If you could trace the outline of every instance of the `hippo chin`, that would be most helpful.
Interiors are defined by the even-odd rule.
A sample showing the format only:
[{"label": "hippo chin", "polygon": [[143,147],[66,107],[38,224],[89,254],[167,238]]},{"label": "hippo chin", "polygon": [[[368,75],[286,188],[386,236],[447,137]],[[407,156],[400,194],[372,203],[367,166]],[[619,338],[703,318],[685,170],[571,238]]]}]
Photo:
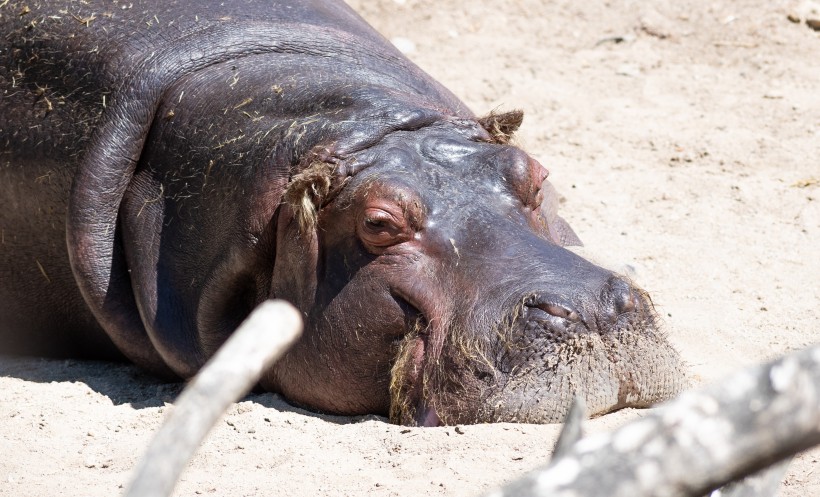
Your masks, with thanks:
[{"label": "hippo chin", "polygon": [[13,0],[0,17],[0,114],[11,120],[0,129],[0,225],[4,230],[0,261],[0,352],[60,356],[126,358],[159,375],[187,378],[194,375],[256,305],[268,298],[287,299],[304,313],[304,337],[263,377],[262,386],[310,409],[341,414],[387,413],[394,423],[429,425],[507,421],[545,423],[562,421],[574,396],[582,397],[593,415],[628,406],[643,407],[676,394],[684,384],[683,365],[659,328],[650,299],[627,280],[564,249],[578,239],[555,211],[556,199],[543,166],[508,141],[523,119],[518,111],[477,119],[459,100],[406,59],[343,3],[320,1],[176,2],[136,1],[124,10],[94,0],[66,8],[63,2],[47,1],[24,7]]}]

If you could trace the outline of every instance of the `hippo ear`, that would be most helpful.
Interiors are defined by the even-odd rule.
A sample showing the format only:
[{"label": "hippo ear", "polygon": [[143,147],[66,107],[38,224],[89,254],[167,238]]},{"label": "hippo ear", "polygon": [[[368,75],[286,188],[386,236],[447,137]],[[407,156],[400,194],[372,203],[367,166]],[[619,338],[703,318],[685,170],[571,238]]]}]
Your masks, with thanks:
[{"label": "hippo ear", "polygon": [[583,243],[567,222],[561,216],[556,216],[553,220],[551,227],[550,225],[551,234],[556,240],[558,244],[564,247],[573,246],[582,247]]},{"label": "hippo ear", "polygon": [[319,252],[318,233],[315,229],[305,230],[298,226],[298,217],[290,205],[285,204],[280,207],[277,216],[277,232],[276,251],[271,288],[273,297],[287,300],[306,313],[313,306],[317,287],[317,273]]},{"label": "hippo ear", "polygon": [[490,134],[494,143],[503,144],[508,144],[512,139],[514,134],[522,124],[523,120],[523,110],[514,110],[508,112],[500,113],[490,112],[490,114],[478,119],[478,123]]},{"label": "hippo ear", "polygon": [[318,217],[318,210],[325,202],[331,191],[332,181],[335,165],[321,161],[315,161],[293,177],[287,186],[283,199],[291,208],[302,232],[306,233],[315,229]]},{"label": "hippo ear", "polygon": [[540,207],[541,215],[546,222],[550,236],[554,242],[563,247],[570,246],[583,246],[582,242],[567,222],[558,213],[559,200],[560,196],[551,183],[545,179],[541,185],[542,199],[543,199]]}]

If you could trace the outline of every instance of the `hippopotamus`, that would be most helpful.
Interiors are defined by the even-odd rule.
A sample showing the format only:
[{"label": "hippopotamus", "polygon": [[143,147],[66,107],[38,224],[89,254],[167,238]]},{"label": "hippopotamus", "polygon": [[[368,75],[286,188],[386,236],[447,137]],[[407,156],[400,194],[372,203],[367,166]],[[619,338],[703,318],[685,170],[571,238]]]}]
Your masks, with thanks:
[{"label": "hippopotamus", "polygon": [[262,378],[259,386],[310,410],[347,415],[378,413],[397,423],[431,426],[460,423],[561,421],[575,397],[584,400],[592,416],[629,406],[645,407],[679,392],[685,379],[683,363],[661,329],[649,296],[626,278],[586,260],[565,247],[578,239],[555,210],[557,195],[547,179],[547,170],[510,140],[523,120],[519,110],[478,117],[449,91],[417,67],[340,0],[67,1],[10,1],[0,9],[0,91],[0,349],[3,353],[127,360],[164,378],[190,379],[259,303],[272,298],[289,300],[304,316],[304,335]]}]

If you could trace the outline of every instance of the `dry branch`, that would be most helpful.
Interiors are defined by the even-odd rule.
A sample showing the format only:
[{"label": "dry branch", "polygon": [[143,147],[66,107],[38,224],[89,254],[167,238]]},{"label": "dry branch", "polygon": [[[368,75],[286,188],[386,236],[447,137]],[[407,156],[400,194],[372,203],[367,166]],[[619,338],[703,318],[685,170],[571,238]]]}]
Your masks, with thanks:
[{"label": "dry branch", "polygon": [[153,439],[137,468],[135,475],[126,493],[126,497],[158,497],[171,495],[180,474],[209,431],[231,404],[247,393],[259,379],[263,371],[279,358],[301,333],[302,323],[299,312],[291,305],[283,301],[267,301],[257,307],[195,377],[178,398],[175,406]]},{"label": "dry branch", "polygon": [[576,396],[571,405],[565,420],[560,434],[553,450],[552,459],[559,459],[569,452],[574,445],[584,436],[583,424],[586,417],[586,411],[585,404],[582,398]]},{"label": "dry branch", "polygon": [[632,422],[614,432],[584,438],[551,463],[488,495],[494,496],[582,497],[700,496],[820,443],[820,346],[815,346],[771,363],[740,372],[709,388],[685,393],[643,418]]},{"label": "dry branch", "polygon": [[740,481],[731,483],[711,493],[709,497],[774,497],[778,492],[782,480],[785,475],[792,458],[788,458],[780,462]]}]

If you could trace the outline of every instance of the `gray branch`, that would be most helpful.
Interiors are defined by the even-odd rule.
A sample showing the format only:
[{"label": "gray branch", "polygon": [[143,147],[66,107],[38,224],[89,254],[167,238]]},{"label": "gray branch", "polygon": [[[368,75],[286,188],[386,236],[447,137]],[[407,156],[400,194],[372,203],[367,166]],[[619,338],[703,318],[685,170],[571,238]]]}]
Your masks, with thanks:
[{"label": "gray branch", "polygon": [[576,396],[573,400],[565,420],[560,434],[553,450],[552,459],[559,459],[569,452],[574,445],[584,436],[583,426],[586,415],[585,403],[581,397]]},{"label": "gray branch", "polygon": [[774,497],[777,493],[781,482],[787,471],[791,458],[786,459],[770,467],[760,471],[739,481],[733,482],[713,492],[709,497]]},{"label": "gray branch", "polygon": [[709,388],[685,393],[641,419],[631,422],[615,432],[588,437],[561,451],[563,455],[547,465],[488,495],[492,496],[581,497],[701,496],[820,443],[820,346],[815,346],[769,364],[745,370]]},{"label": "gray branch", "polygon": [[155,497],[171,495],[182,471],[210,430],[231,404],[246,394],[259,379],[264,370],[283,354],[302,332],[302,321],[299,312],[291,305],[283,301],[267,301],[258,306],[214,356],[193,379],[179,397],[174,408],[154,437],[136,470],[135,475],[125,494],[126,497]]}]

